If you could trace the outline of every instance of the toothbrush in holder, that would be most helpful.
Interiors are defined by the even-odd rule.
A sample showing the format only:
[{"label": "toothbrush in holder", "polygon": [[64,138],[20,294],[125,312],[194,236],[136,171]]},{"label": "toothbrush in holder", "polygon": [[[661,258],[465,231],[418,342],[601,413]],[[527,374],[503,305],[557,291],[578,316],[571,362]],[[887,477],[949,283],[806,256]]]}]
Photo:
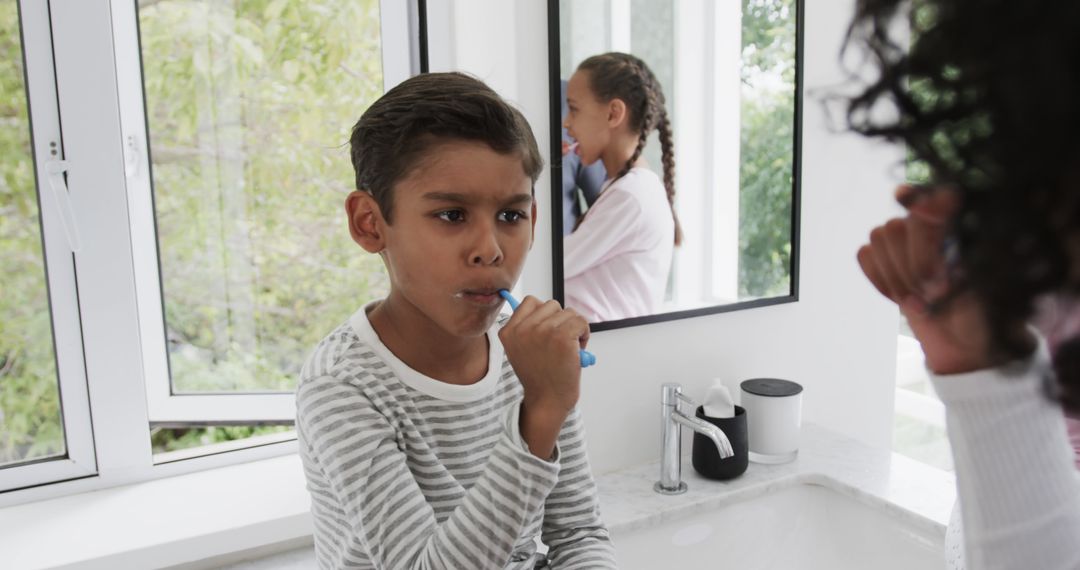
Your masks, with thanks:
[{"label": "toothbrush in holder", "polygon": [[[579,352],[581,367],[586,368],[596,363],[596,357],[591,352],[581,349]],[[504,298],[510,306],[512,310],[516,310],[520,302],[512,296],[509,291],[504,289],[499,291],[500,296]]]}]

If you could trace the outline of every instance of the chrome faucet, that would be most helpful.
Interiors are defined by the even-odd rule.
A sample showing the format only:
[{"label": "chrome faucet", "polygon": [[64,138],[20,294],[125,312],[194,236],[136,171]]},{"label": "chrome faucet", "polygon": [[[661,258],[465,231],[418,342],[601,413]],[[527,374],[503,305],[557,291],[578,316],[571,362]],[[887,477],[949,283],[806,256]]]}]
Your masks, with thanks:
[{"label": "chrome faucet", "polygon": [[679,410],[680,400],[696,407],[694,402],[682,394],[680,385],[676,383],[664,383],[661,388],[661,448],[660,479],[654,486],[655,491],[662,494],[674,495],[686,492],[687,486],[681,479],[681,426],[685,426],[708,437],[716,446],[721,458],[727,458],[735,455],[727,435],[716,426],[692,415],[688,416]]}]

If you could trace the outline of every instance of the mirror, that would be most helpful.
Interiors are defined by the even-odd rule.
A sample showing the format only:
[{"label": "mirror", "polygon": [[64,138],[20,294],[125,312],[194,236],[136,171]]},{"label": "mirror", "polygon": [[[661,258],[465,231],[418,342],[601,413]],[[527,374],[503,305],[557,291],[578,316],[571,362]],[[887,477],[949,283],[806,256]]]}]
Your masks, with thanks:
[{"label": "mirror", "polygon": [[[556,299],[586,315],[595,331],[797,300],[800,123],[802,99],[802,0],[549,0],[549,64],[550,82],[554,289]],[[667,201],[662,144],[656,128],[651,131],[636,167],[621,177],[609,133],[594,136],[596,129],[611,128],[610,100],[605,101],[591,79],[608,68],[591,67],[574,81],[574,73],[589,57],[610,52],[630,53],[648,66],[661,90],[671,130],[674,199]],[[600,108],[607,122],[581,118]],[[682,230],[681,244],[674,245],[674,217]]]}]

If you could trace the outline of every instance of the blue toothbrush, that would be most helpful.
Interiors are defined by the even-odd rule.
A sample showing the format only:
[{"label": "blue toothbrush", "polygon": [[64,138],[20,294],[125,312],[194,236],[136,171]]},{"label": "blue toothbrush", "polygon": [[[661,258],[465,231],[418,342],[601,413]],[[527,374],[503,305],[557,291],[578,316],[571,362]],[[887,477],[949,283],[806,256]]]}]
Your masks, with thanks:
[{"label": "blue toothbrush", "polygon": [[[584,368],[588,367],[596,363],[596,359],[595,355],[588,351],[581,349],[579,351],[581,367]],[[499,290],[499,294],[505,299],[513,311],[518,308],[519,304],[518,300],[513,297],[508,290]]]}]

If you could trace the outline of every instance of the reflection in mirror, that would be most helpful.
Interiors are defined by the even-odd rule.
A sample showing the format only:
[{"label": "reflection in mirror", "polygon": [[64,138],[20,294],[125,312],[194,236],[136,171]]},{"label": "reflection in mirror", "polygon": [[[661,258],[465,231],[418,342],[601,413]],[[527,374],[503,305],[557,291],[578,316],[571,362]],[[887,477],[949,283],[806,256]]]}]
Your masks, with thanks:
[{"label": "reflection in mirror", "polygon": [[798,124],[800,105],[799,14],[802,0],[742,0],[738,3],[694,0],[551,0],[552,24],[558,23],[557,40],[552,42],[552,97],[559,96],[562,114],[552,126],[561,133],[561,146],[551,163],[561,165],[561,176],[554,177],[555,224],[556,288],[563,301],[603,329],[794,300],[796,296],[798,181]]}]

